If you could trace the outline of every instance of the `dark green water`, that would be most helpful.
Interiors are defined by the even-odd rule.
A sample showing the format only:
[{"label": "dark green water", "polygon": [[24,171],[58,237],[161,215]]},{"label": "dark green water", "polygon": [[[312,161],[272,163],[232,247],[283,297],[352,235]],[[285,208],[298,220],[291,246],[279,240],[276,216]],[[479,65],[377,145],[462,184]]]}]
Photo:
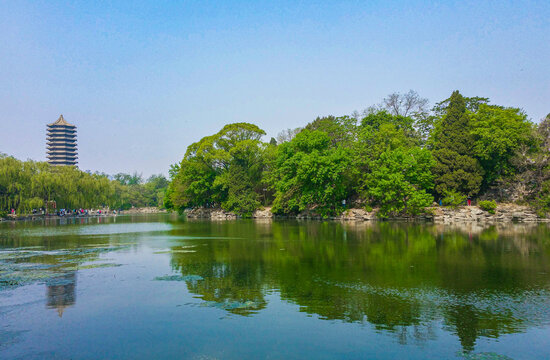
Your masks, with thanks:
[{"label": "dark green water", "polygon": [[334,222],[185,221],[174,216],[158,215],[39,223],[0,223],[0,359],[283,359],[545,359],[550,358],[550,229],[548,225],[494,227],[485,229],[386,223],[345,224]]}]

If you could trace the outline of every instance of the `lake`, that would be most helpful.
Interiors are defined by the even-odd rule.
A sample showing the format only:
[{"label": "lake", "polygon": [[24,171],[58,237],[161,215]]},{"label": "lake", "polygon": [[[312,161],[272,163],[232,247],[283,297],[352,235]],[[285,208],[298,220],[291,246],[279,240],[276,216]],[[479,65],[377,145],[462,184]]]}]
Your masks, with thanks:
[{"label": "lake", "polygon": [[513,225],[483,228],[478,225],[452,226],[382,222],[360,223],[238,220],[217,222],[189,220],[174,215],[162,214],[107,218],[55,219],[42,222],[0,223],[0,359],[337,359],[550,359],[550,233],[548,225]]}]

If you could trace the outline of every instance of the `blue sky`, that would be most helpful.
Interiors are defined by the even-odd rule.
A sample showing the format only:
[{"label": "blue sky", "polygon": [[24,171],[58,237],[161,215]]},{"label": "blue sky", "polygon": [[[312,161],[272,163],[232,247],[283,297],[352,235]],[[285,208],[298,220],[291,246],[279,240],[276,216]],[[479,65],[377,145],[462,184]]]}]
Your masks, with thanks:
[{"label": "blue sky", "polygon": [[243,121],[257,124],[267,132],[267,140],[283,129],[302,126],[319,115],[344,115],[380,102],[386,94],[414,89],[433,103],[445,99],[457,88],[465,95],[489,97],[496,104],[523,108],[533,121],[539,121],[550,109],[550,1],[272,1],[30,1],[0,1],[0,151],[24,159],[45,160],[45,125],[56,120],[60,113],[78,127],[80,168],[110,173],[138,171],[147,176],[154,173],[166,173],[170,164],[180,160],[189,144],[218,131],[226,123]]}]

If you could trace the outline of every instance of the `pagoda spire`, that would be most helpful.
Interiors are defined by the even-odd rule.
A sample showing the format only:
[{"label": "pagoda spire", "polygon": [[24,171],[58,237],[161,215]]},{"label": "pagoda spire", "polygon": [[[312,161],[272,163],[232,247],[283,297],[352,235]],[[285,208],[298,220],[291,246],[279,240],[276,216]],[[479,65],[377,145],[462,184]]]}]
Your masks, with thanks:
[{"label": "pagoda spire", "polygon": [[75,127],[75,126],[67,122],[64,118],[62,114],[61,114],[58,119],[54,122],[50,124],[48,124],[48,126],[52,126],[57,125],[62,126]]}]

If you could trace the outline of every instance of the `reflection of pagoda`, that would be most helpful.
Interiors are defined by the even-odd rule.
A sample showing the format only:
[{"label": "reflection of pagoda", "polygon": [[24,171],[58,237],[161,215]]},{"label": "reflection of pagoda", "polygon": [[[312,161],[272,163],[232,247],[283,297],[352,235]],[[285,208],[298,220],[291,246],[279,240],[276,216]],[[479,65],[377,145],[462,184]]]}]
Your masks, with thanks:
[{"label": "reflection of pagoda", "polygon": [[75,290],[76,284],[76,272],[70,272],[55,280],[55,284],[51,285],[47,285],[47,308],[53,309],[56,308],[60,318],[61,317],[65,308],[75,304],[76,294]]},{"label": "reflection of pagoda", "polygon": [[55,122],[47,125],[47,146],[47,154],[48,162],[53,165],[77,165],[76,126],[68,123],[64,119],[62,114]]}]

